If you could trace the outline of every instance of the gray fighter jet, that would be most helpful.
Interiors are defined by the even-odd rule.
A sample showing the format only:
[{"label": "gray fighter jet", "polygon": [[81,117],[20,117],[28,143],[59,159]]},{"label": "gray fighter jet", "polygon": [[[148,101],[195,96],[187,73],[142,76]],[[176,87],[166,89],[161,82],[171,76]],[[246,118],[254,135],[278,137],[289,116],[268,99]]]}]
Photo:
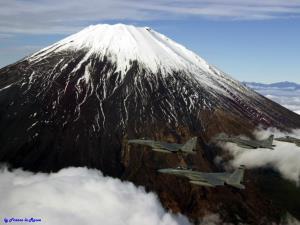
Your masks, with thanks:
[{"label": "gray fighter jet", "polygon": [[212,173],[200,172],[187,169],[179,168],[173,169],[175,168],[162,169],[158,170],[158,172],[167,174],[171,174],[188,178],[190,183],[197,185],[211,187],[219,186],[223,186],[226,184],[234,187],[240,189],[245,189],[245,187],[241,182],[243,181],[244,173],[244,166],[241,166],[232,173],[225,172],[217,173]]},{"label": "gray fighter jet", "polygon": [[161,152],[166,153],[177,153],[179,152],[189,154],[196,154],[197,138],[198,137],[194,137],[190,139],[184,144],[170,143],[157,141],[151,140],[137,139],[129,140],[128,143],[130,144],[134,144],[145,145],[151,147],[153,151]]},{"label": "gray fighter jet", "polygon": [[276,138],[274,139],[277,141],[285,142],[294,143],[296,146],[300,147],[300,139],[295,138],[290,136],[284,136],[286,137]]},{"label": "gray fighter jet", "polygon": [[248,140],[236,137],[227,137],[223,135],[216,138],[215,139],[216,141],[229,142],[234,143],[243,148],[249,149],[264,148],[272,149],[272,151],[274,146],[273,143],[274,135],[270,135],[267,139],[263,140]]}]

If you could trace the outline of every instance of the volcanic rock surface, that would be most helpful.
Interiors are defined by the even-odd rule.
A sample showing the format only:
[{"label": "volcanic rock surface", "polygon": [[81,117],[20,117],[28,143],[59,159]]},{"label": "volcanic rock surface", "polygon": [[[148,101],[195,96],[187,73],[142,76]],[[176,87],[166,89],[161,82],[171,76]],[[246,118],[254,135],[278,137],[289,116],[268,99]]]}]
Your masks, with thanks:
[{"label": "volcanic rock surface", "polygon": [[[0,70],[0,161],[8,163],[14,167],[21,167],[34,171],[54,171],[71,166],[85,166],[102,170],[105,174],[131,181],[157,193],[165,207],[175,212],[181,212],[196,222],[201,216],[211,213],[217,213],[226,221],[235,223],[244,222],[252,224],[267,224],[271,221],[279,222],[281,214],[286,210],[275,206],[259,192],[254,175],[248,170],[246,174],[246,190],[239,190],[229,187],[207,188],[191,185],[185,179],[156,173],[156,169],[187,164],[204,172],[224,170],[214,165],[214,157],[219,149],[209,145],[211,138],[219,132],[250,135],[255,127],[259,125],[265,127],[273,126],[284,130],[300,127],[300,116],[263,97],[209,64],[193,52],[151,29],[118,24],[91,26],[30,56]],[[128,146],[127,139],[146,137],[157,140],[183,143],[193,136],[199,136],[198,151],[197,156],[188,156],[156,153],[143,146]]]}]

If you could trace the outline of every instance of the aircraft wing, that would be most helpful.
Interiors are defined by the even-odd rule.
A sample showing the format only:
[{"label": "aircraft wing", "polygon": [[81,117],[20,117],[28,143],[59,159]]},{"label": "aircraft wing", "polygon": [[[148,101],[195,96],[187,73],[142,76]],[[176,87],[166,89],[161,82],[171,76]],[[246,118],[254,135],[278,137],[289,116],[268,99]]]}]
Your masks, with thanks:
[{"label": "aircraft wing", "polygon": [[166,153],[173,153],[178,151],[179,147],[175,144],[174,144],[163,142],[151,140],[137,139],[133,139],[128,141],[129,144],[135,144],[147,146],[152,148],[153,151],[161,152]]},{"label": "aircraft wing", "polygon": [[213,176],[209,176],[206,178],[207,182],[215,186],[217,186],[224,185],[224,181],[221,180],[217,178],[212,175]]},{"label": "aircraft wing", "polygon": [[209,173],[204,176],[206,177],[196,176],[190,176],[189,178],[191,183],[196,184],[198,183],[196,182],[203,183],[207,183],[211,186],[217,186],[224,185],[224,181],[220,179],[212,174],[209,174]]},{"label": "aircraft wing", "polygon": [[131,139],[133,140],[129,140],[128,143],[131,144],[146,145],[144,146],[155,147],[153,146],[155,142],[156,141],[149,140],[135,139]]},{"label": "aircraft wing", "polygon": [[158,145],[162,148],[167,150],[171,152],[176,152],[180,149],[181,145],[179,144],[171,143],[161,142],[157,142],[157,146]]},{"label": "aircraft wing", "polygon": [[215,185],[213,185],[205,181],[197,181],[192,180],[188,181],[192,184],[193,184],[201,186],[211,187],[215,187]]},{"label": "aircraft wing", "polygon": [[252,145],[248,144],[250,145],[246,144],[248,145],[244,144],[237,144],[238,146],[243,148],[250,149],[255,149],[258,148],[254,145]]}]

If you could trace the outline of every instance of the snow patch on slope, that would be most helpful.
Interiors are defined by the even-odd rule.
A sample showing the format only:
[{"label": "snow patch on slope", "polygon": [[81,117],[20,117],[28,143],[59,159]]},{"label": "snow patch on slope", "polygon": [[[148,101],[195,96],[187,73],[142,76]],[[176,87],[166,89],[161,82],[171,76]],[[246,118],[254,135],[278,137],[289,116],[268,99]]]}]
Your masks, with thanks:
[{"label": "snow patch on slope", "polygon": [[9,84],[11,85],[8,85],[0,89],[0,91],[2,91],[11,87],[13,84]]}]

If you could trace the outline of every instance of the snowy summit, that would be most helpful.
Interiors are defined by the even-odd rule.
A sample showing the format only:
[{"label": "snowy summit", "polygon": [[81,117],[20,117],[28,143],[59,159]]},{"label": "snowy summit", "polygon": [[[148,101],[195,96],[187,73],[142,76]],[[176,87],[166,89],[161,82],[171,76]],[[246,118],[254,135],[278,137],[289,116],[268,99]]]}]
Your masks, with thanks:
[{"label": "snowy summit", "polygon": [[84,59],[88,59],[91,55],[97,55],[101,57],[108,56],[112,62],[116,62],[119,72],[125,72],[130,66],[130,61],[136,60],[154,73],[158,72],[160,70],[162,73],[167,72],[183,70],[188,71],[195,71],[212,72],[207,62],[190,50],[148,27],[137,27],[130,25],[119,24],[113,25],[102,24],[90,26],[77,33],[66,38],[40,51],[29,58],[31,60],[38,60],[51,52],[56,53],[65,50],[76,50],[86,49],[89,51]]}]

